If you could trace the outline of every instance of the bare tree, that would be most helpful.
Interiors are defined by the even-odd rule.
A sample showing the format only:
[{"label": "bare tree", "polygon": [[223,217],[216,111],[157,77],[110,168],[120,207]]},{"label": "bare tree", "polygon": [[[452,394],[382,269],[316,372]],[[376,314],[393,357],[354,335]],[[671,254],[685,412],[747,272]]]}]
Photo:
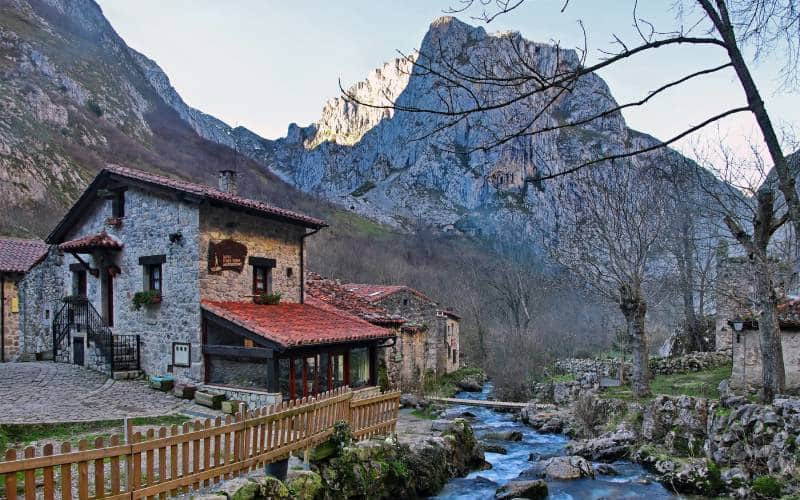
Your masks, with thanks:
[{"label": "bare tree", "polygon": [[767,170],[763,159],[754,146],[754,160],[745,162],[738,158],[724,144],[719,146],[714,163],[709,162],[709,167],[717,169],[718,175],[728,182],[722,184],[708,182],[699,177],[698,185],[702,186],[708,195],[716,201],[715,206],[732,237],[745,250],[752,273],[754,289],[752,304],[758,323],[762,361],[762,399],[767,403],[785,388],[785,371],[777,312],[779,302],[783,297],[783,281],[778,273],[772,243],[773,237],[789,219],[789,212],[784,199],[780,198],[776,176]]},{"label": "bare tree", "polygon": [[638,396],[649,394],[648,341],[645,325],[650,285],[655,278],[671,272],[664,264],[664,252],[660,245],[670,215],[664,195],[664,187],[654,169],[625,168],[615,172],[613,176],[590,172],[576,173],[573,183],[566,184],[560,196],[556,226],[549,247],[556,260],[582,279],[598,293],[617,305],[625,319],[627,341],[632,357],[632,391]]}]

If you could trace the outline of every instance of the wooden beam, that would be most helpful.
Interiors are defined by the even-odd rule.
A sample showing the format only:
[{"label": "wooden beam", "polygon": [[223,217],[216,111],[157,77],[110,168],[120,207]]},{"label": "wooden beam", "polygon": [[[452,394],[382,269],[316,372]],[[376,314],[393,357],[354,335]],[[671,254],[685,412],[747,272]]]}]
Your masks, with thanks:
[{"label": "wooden beam", "polygon": [[202,350],[204,354],[240,357],[245,357],[261,359],[273,359],[273,350],[268,348],[219,345],[203,345]]}]

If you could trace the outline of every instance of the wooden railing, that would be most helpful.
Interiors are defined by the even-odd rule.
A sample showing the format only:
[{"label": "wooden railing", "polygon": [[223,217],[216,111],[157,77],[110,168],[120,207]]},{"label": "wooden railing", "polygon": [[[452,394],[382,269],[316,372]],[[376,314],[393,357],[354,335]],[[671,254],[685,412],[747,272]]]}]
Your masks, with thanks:
[{"label": "wooden railing", "polygon": [[75,451],[67,441],[56,452],[52,444],[45,445],[39,457],[34,447],[26,447],[20,456],[15,449],[8,450],[4,461],[0,463],[0,478],[4,479],[6,498],[45,499],[113,499],[164,498],[196,490],[288,457],[293,452],[310,448],[329,439],[337,421],[349,421],[355,439],[361,440],[393,432],[396,426],[400,392],[392,392],[355,400],[349,387],[321,394],[319,398],[306,398],[249,411],[244,408],[234,416],[185,423],[182,427],[151,429],[144,434],[136,432],[126,444],[121,436],[112,436],[107,442],[99,436],[90,448],[86,440],[80,441]]}]

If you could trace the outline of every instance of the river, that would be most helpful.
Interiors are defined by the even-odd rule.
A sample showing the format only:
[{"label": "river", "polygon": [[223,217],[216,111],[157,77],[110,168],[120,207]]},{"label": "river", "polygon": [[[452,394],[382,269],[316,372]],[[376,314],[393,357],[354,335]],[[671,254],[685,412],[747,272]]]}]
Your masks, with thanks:
[{"label": "river", "polygon": [[[488,470],[471,472],[467,477],[451,479],[435,499],[481,499],[494,498],[495,489],[518,477],[521,472],[531,467],[533,462],[528,459],[532,453],[545,458],[565,454],[565,445],[570,439],[563,435],[539,433],[520,422],[514,422],[512,413],[505,413],[485,408],[469,406],[452,406],[447,412],[469,411],[476,416],[471,423],[479,439],[488,432],[515,430],[523,433],[523,439],[519,442],[496,441],[507,450],[508,454],[485,453],[486,460],[493,466]],[[550,499],[559,500],[641,499],[655,500],[678,498],[657,482],[640,466],[627,461],[618,461],[611,464],[618,474],[613,476],[597,474],[596,478],[567,481],[547,481]],[[455,397],[463,399],[487,399],[493,387],[488,382],[480,393],[461,392]]]}]

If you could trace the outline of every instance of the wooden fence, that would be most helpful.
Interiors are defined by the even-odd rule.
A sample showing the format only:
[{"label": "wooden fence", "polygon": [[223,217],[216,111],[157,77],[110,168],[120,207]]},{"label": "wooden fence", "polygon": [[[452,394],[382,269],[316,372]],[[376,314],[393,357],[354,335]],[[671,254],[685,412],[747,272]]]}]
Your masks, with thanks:
[{"label": "wooden fence", "polygon": [[213,484],[288,457],[293,452],[310,448],[330,438],[335,422],[343,420],[349,422],[355,439],[360,440],[393,432],[396,426],[400,392],[390,392],[355,400],[349,387],[322,394],[317,398],[306,398],[249,411],[245,409],[233,416],[184,423],[182,427],[150,429],[143,435],[137,431],[126,444],[121,436],[113,436],[107,441],[97,437],[92,447],[83,439],[74,451],[67,441],[57,450],[49,443],[38,457],[34,447],[27,447],[19,456],[16,450],[8,450],[4,461],[0,463],[0,478],[4,478],[6,498],[45,499],[118,499],[165,498]]}]

